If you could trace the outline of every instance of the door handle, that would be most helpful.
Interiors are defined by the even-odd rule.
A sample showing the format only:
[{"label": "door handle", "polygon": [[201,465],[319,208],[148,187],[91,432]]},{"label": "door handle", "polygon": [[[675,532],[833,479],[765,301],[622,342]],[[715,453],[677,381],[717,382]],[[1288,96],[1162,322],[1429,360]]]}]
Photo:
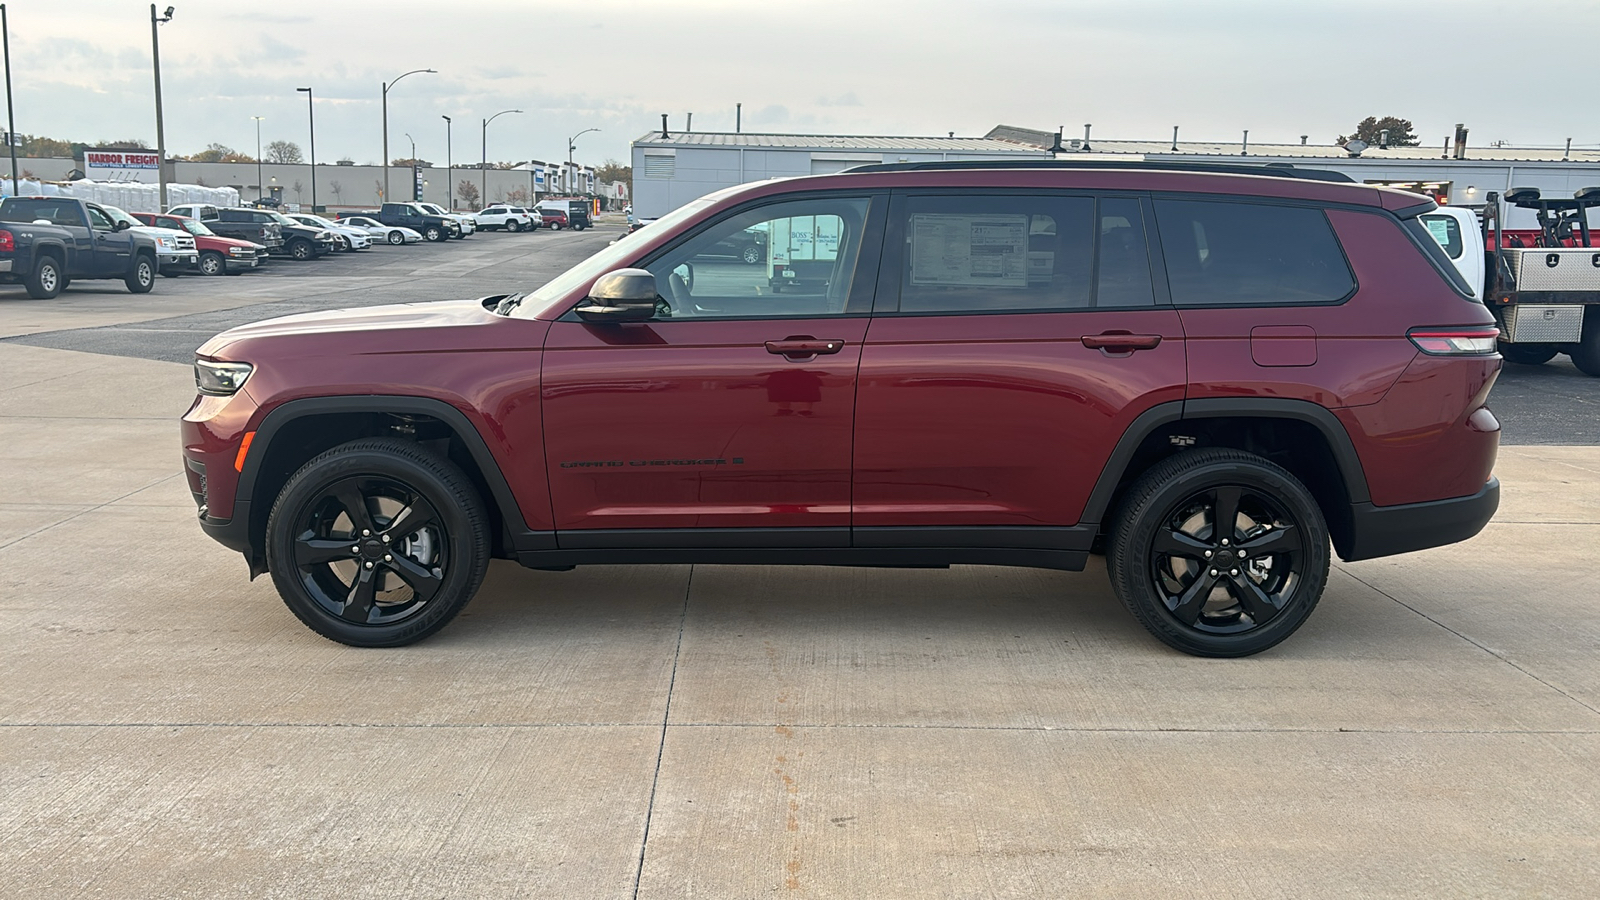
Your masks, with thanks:
[{"label": "door handle", "polygon": [[1111,331],[1095,335],[1086,335],[1081,338],[1082,344],[1089,349],[1097,349],[1110,353],[1130,353],[1137,350],[1155,349],[1162,342],[1162,335],[1133,334],[1125,331]]},{"label": "door handle", "polygon": [[808,336],[794,336],[781,340],[764,342],[767,352],[794,358],[837,353],[843,348],[845,342],[841,340],[830,340],[818,339]]}]

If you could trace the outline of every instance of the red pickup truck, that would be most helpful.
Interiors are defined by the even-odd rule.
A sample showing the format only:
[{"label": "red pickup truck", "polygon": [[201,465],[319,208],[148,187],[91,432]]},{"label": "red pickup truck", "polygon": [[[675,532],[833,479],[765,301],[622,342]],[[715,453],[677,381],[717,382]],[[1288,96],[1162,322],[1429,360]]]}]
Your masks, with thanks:
[{"label": "red pickup truck", "polygon": [[199,253],[196,268],[203,275],[235,275],[263,264],[269,256],[268,248],[253,242],[217,235],[202,222],[187,216],[140,212],[131,215],[147,225],[184,231],[194,236]]}]

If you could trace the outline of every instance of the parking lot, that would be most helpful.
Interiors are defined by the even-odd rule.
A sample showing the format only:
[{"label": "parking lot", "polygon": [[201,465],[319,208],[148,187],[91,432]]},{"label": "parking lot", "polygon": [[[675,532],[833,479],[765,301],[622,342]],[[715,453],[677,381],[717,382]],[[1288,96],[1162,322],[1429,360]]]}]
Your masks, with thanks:
[{"label": "parking lot", "polygon": [[1116,602],[1097,558],[1084,573],[963,566],[942,570],[704,566],[591,567],[542,573],[497,560],[473,605],[445,632],[404,650],[357,650],[320,639],[293,619],[266,578],[248,582],[242,560],[201,534],[179,466],[176,420],[193,397],[192,348],[231,325],[303,310],[486,295],[536,286],[623,232],[613,223],[582,233],[478,234],[463,241],[364,251],[232,277],[162,279],[150,295],[129,295],[118,282],[74,284],[56,301],[32,301],[17,287],[0,294],[0,596],[0,897],[752,897],[1194,896],[1205,897],[1593,896],[1600,887],[1600,621],[1586,586],[1600,551],[1600,385],[1564,361],[1503,372],[1490,403],[1503,425],[1501,508],[1473,541],[1410,555],[1335,566],[1321,607],[1294,639],[1248,660],[1207,660],[1176,654],[1150,638]]}]

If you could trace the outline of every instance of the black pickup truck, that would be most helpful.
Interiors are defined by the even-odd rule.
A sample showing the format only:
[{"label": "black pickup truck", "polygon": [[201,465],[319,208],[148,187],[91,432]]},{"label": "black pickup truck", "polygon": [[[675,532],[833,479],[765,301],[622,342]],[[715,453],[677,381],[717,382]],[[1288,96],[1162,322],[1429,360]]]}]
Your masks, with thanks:
[{"label": "black pickup truck", "polygon": [[431,214],[413,202],[385,202],[376,214],[369,213],[386,226],[411,228],[422,234],[426,240],[436,242],[461,236],[461,228],[459,224],[442,216]]},{"label": "black pickup truck", "polygon": [[274,210],[211,206],[207,204],[185,204],[168,209],[168,213],[198,219],[215,233],[227,237],[254,242],[267,247],[270,255],[289,256],[297,260],[306,260],[322,256],[332,251],[335,245],[333,235],[325,229],[305,226]]},{"label": "black pickup truck", "polygon": [[148,293],[153,287],[158,269],[158,243],[149,235],[130,230],[96,204],[69,197],[9,197],[0,202],[0,283],[23,284],[34,299],[49,299],[58,295],[72,279],[122,279],[132,293]]}]

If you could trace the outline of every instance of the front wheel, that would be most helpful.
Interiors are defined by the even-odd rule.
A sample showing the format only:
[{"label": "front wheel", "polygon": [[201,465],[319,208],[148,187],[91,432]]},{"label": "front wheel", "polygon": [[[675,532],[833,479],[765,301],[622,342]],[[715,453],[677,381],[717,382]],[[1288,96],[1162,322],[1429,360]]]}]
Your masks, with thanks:
[{"label": "front wheel", "polygon": [[216,276],[224,274],[226,270],[226,261],[221,253],[214,251],[206,251],[201,254],[198,265],[200,273],[207,276]]},{"label": "front wheel", "polygon": [[488,529],[482,503],[469,478],[454,464],[409,442],[387,439],[364,439],[338,446],[308,461],[290,478],[274,504],[267,526],[267,563],[277,589],[291,611],[319,635],[355,647],[395,647],[419,641],[443,627],[472,599],[486,572],[490,550]]},{"label": "front wheel", "polygon": [[128,290],[132,293],[141,294],[151,292],[155,279],[156,265],[152,258],[146,255],[141,255],[136,258],[132,269],[124,279]]},{"label": "front wheel", "polygon": [[522,229],[522,224],[518,221],[512,220],[507,223],[505,227],[508,230],[514,233],[519,233]]},{"label": "front wheel", "polygon": [[312,259],[315,255],[315,247],[308,241],[301,239],[297,239],[289,244],[289,252],[291,257],[298,261],[306,261]]},{"label": "front wheel", "polygon": [[386,239],[390,245],[402,245],[405,240],[404,234],[399,231],[392,231],[387,234]]},{"label": "front wheel", "polygon": [[764,255],[761,247],[754,245],[749,245],[741,252],[741,257],[744,263],[752,265],[757,264],[763,261]]},{"label": "front wheel", "polygon": [[1113,522],[1106,563],[1116,595],[1154,636],[1174,648],[1196,656],[1237,657],[1262,652],[1288,637],[1307,620],[1325,588],[1330,561],[1329,534],[1322,512],[1305,486],[1289,472],[1262,457],[1221,448],[1181,452],[1152,467],[1129,490]]},{"label": "front wheel", "polygon": [[437,226],[428,226],[424,232],[424,238],[431,242],[437,242],[445,240],[445,235],[443,230]]}]

